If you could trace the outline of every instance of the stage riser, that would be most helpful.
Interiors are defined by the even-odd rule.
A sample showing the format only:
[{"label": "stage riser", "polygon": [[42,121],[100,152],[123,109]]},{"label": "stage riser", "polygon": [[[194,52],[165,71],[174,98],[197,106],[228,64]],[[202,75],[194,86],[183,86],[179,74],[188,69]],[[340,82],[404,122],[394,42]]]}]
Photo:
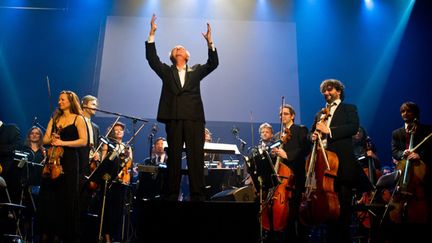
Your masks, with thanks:
[{"label": "stage riser", "polygon": [[192,242],[256,242],[259,238],[259,223],[257,218],[259,207],[258,203],[236,202],[175,202],[155,201],[137,202],[136,212],[137,220],[136,230],[137,234],[137,242],[175,242]]}]

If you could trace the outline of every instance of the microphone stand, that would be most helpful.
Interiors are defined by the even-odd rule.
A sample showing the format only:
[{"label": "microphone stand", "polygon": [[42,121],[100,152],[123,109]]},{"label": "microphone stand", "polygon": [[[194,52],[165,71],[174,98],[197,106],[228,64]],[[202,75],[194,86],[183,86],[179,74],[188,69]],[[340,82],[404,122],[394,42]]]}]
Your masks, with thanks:
[{"label": "microphone stand", "polygon": [[150,134],[148,140],[149,138],[149,154],[150,162],[150,164],[153,156],[152,151],[153,145],[152,147],[153,143],[153,139],[154,137],[152,133]]},{"label": "microphone stand", "polygon": [[102,205],[100,221],[98,239],[98,243],[102,243],[103,241],[103,237],[102,232],[105,210],[106,197],[108,182],[111,178],[112,177],[108,174],[106,174],[103,176],[104,184],[104,188]]},{"label": "microphone stand", "polygon": [[141,118],[136,117],[122,114],[120,113],[108,111],[97,108],[93,108],[85,106],[82,108],[84,108],[101,112],[107,114],[109,114],[126,118],[131,119],[136,123],[136,121],[141,121],[145,123],[149,122],[148,121],[148,120]]}]

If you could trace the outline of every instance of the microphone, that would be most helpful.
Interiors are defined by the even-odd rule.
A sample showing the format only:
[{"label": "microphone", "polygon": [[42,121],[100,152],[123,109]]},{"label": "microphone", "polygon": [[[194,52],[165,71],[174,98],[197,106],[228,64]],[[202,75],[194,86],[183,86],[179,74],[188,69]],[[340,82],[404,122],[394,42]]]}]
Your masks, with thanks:
[{"label": "microphone", "polygon": [[152,139],[157,132],[158,131],[158,127],[157,123],[154,123],[151,129],[151,131],[148,137],[150,139]]},{"label": "microphone", "polygon": [[37,125],[37,118],[35,115],[32,125],[35,126]]},{"label": "microphone", "polygon": [[239,129],[235,126],[234,125],[232,129],[232,133],[234,136],[238,136],[239,132]]},{"label": "microphone", "polygon": [[247,143],[243,140],[240,138],[239,139],[240,143],[241,142],[240,148],[243,152],[245,146]]},{"label": "microphone", "polygon": [[150,130],[154,133],[156,133],[158,131],[158,127],[157,123],[154,123],[152,127],[152,130]]}]

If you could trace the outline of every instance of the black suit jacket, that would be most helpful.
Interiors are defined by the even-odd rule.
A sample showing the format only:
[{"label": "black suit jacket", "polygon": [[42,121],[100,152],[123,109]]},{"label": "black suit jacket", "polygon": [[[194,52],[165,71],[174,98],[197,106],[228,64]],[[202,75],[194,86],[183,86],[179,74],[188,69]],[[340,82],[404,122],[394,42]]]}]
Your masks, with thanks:
[{"label": "black suit jacket", "polygon": [[162,80],[163,84],[158,109],[157,120],[164,123],[170,120],[188,120],[205,121],[204,110],[201,96],[200,85],[200,81],[214,70],[218,65],[218,57],[217,52],[210,49],[208,51],[208,59],[206,64],[197,64],[192,67],[186,66],[186,72],[185,83],[183,87],[181,87],[178,71],[175,65],[171,65],[171,66],[161,62],[157,54],[155,44],[146,42],[146,57],[150,66]]},{"label": "black suit jacket", "polygon": [[7,173],[13,163],[13,155],[14,157],[13,151],[20,148],[22,143],[21,135],[20,130],[15,124],[6,124],[2,123],[4,124],[0,127],[0,162],[3,168],[3,174]]},{"label": "black suit jacket", "polygon": [[[403,151],[407,148],[406,145],[407,141],[409,143],[410,135],[406,133],[405,126],[397,129],[392,132],[392,140],[391,144],[392,148],[392,154],[393,158],[399,161],[403,159]],[[419,154],[420,157],[425,163],[430,164],[432,155],[432,137],[418,148],[415,152]],[[416,131],[413,138],[413,146],[416,146],[418,144],[427,136],[432,132],[431,126],[420,124],[418,124]]]},{"label": "black suit jacket", "polygon": [[[88,139],[87,137],[88,144],[84,147],[80,147],[79,150],[78,148],[80,165],[79,170],[80,175],[83,176],[84,174],[88,174],[89,170],[89,162],[90,144],[90,140],[89,138],[90,134],[87,128]],[[99,144],[99,140],[100,130],[98,126],[98,125],[93,122],[91,122],[93,129],[93,138],[94,144],[93,149],[97,148]]]},{"label": "black suit jacket", "polygon": [[[340,103],[337,107],[334,113],[330,124],[330,128],[332,136],[327,136],[327,150],[335,152],[338,157],[339,163],[337,174],[338,178],[336,180],[338,183],[357,188],[363,191],[369,191],[371,187],[370,183],[360,165],[356,160],[354,155],[352,141],[352,136],[357,133],[359,126],[359,119],[356,106],[351,104]],[[315,121],[311,131],[315,131],[316,122],[321,118],[321,112],[318,112],[315,118]]]},{"label": "black suit jacket", "polygon": [[303,191],[304,186],[305,182],[305,159],[309,151],[310,145],[307,139],[308,129],[304,126],[294,124],[290,127],[291,137],[287,142],[288,143],[283,144],[283,148],[287,155],[288,159],[284,159],[283,163],[289,166],[293,170],[295,177],[295,188],[299,190],[299,191]]}]

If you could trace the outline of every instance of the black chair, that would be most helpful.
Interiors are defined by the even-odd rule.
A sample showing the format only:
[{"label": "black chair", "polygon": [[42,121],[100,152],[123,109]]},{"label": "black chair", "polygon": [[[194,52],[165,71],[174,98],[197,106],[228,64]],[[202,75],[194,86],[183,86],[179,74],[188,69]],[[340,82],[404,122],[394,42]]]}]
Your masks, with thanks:
[{"label": "black chair", "polygon": [[0,188],[3,188],[6,195],[7,201],[6,203],[0,203],[0,220],[2,227],[0,227],[0,242],[22,242],[22,237],[21,232],[19,226],[19,219],[17,216],[18,213],[26,207],[18,204],[13,204],[11,201],[6,182],[1,176],[0,178]]}]

